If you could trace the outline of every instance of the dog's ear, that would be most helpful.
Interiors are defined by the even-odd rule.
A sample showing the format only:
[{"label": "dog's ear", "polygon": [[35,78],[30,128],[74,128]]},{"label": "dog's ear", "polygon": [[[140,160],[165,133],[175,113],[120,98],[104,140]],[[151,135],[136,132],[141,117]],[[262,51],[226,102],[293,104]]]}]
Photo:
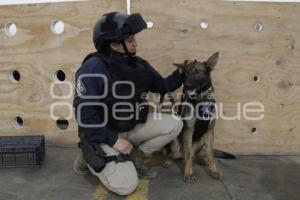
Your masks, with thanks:
[{"label": "dog's ear", "polygon": [[219,57],[219,53],[217,52],[215,53],[209,58],[208,58],[206,62],[207,66],[210,71],[214,70],[215,67],[218,61]]}]

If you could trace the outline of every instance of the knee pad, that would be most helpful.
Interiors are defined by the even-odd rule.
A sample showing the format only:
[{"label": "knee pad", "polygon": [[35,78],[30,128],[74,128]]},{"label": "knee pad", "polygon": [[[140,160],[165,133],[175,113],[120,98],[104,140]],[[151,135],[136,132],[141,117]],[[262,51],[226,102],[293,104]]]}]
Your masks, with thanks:
[{"label": "knee pad", "polygon": [[115,190],[114,192],[119,195],[128,195],[135,191],[136,187],[137,189],[138,182],[138,180],[136,183],[132,183],[125,186],[124,184],[124,187],[116,189]]}]

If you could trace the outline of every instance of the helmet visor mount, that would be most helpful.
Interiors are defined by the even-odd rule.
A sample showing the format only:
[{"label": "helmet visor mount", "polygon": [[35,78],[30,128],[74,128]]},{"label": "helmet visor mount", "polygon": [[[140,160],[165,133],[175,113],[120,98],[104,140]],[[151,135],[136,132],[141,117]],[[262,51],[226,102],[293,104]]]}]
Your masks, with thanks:
[{"label": "helmet visor mount", "polygon": [[123,27],[119,30],[121,31],[117,34],[119,34],[119,38],[115,41],[117,42],[121,41],[127,38],[132,35],[136,34],[147,28],[147,24],[146,23],[143,19],[141,15],[138,13],[136,13],[131,15],[125,20]]}]

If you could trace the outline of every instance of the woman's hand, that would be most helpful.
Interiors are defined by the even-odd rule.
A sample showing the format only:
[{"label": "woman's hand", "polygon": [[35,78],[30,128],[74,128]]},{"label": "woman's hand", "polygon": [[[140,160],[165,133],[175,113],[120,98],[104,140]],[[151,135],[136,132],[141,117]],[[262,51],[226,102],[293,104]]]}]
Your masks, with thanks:
[{"label": "woman's hand", "polygon": [[115,149],[119,152],[123,154],[130,154],[133,148],[133,145],[127,140],[119,137],[113,147]]}]

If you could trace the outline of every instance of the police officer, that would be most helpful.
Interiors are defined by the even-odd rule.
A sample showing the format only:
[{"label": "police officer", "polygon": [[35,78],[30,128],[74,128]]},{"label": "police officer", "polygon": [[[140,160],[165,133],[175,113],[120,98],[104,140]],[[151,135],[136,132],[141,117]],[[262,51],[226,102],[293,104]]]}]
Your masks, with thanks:
[{"label": "police officer", "polygon": [[97,143],[108,156],[119,155],[130,155],[132,162],[129,160],[121,162],[115,161],[106,163],[105,167],[100,172],[96,172],[89,163],[86,163],[81,153],[78,154],[73,164],[73,168],[76,173],[84,174],[90,171],[99,178],[102,183],[110,190],[120,195],[127,195],[134,191],[138,183],[138,177],[143,178],[153,178],[157,177],[157,172],[151,169],[147,164],[146,160],[152,153],[160,149],[175,138],[181,132],[183,125],[182,121],[178,118],[170,114],[161,113],[161,120],[155,119],[155,113],[149,112],[149,107],[146,100],[143,96],[149,92],[164,94],[173,91],[181,86],[182,82],[182,75],[177,69],[168,77],[164,78],[146,61],[136,55],[137,43],[135,37],[136,34],[146,28],[146,23],[139,13],[129,15],[117,12],[112,12],[103,15],[95,24],[93,34],[93,39],[95,47],[97,51],[86,56],[80,68],[77,70],[75,83],[76,87],[73,105],[75,109],[76,118],[79,126],[79,135],[83,135],[91,141]]}]

